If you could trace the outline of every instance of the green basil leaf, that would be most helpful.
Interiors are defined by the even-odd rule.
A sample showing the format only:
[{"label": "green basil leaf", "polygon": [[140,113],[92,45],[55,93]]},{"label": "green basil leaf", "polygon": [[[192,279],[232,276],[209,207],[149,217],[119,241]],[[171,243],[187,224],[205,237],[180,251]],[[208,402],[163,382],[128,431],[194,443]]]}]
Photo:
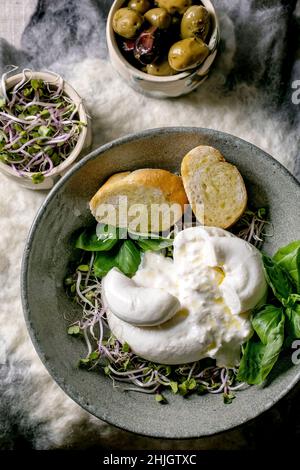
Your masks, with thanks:
[{"label": "green basil leaf", "polygon": [[295,283],[297,288],[297,291],[300,295],[300,240],[293,242],[286,246],[279,249],[273,258],[278,264],[288,271]]},{"label": "green basil leaf", "polygon": [[286,317],[286,328],[288,336],[289,341],[300,338],[300,295],[294,294],[288,298],[287,307],[285,311]]},{"label": "green basil leaf", "polygon": [[298,303],[300,303],[300,295],[298,294],[291,294],[285,302],[284,305],[286,307],[293,307]]},{"label": "green basil leaf", "polygon": [[259,341],[255,341],[251,338],[247,343],[240,364],[237,376],[237,380],[241,382],[245,382],[249,384],[258,384],[263,381],[261,372],[266,346]]},{"label": "green basil leaf", "polygon": [[95,276],[99,277],[103,277],[104,276],[114,267],[119,267],[118,264],[117,260],[118,250],[112,250],[107,252],[99,251],[97,252],[94,260],[93,267]]},{"label": "green basil leaf", "polygon": [[174,240],[166,238],[161,237],[155,238],[142,238],[137,239],[136,242],[143,251],[158,251],[169,247],[173,245]]},{"label": "green basil leaf", "polygon": [[118,240],[118,238],[109,237],[109,236],[99,239],[94,227],[85,230],[78,238],[75,243],[75,247],[86,251],[110,251],[114,247]]},{"label": "green basil leaf", "polygon": [[120,247],[115,247],[111,250],[106,252],[102,251],[97,251],[93,266],[95,275],[98,277],[102,277],[106,275],[111,268],[116,267],[126,275],[133,275],[137,270],[141,260],[140,252],[134,242],[130,240],[126,240]]},{"label": "green basil leaf", "polygon": [[282,309],[269,305],[264,307],[257,313],[252,321],[253,326],[257,334],[252,337],[247,343],[243,353],[237,377],[238,380],[250,384],[260,384],[265,380],[276,362],[278,358],[284,342],[284,328],[285,318]]},{"label": "green basil leaf", "polygon": [[112,226],[106,224],[102,224],[98,223],[96,227],[96,234],[98,239],[103,241],[109,239],[116,239],[125,238],[120,236],[123,232],[122,231],[127,229],[124,229]]},{"label": "green basil leaf", "polygon": [[294,288],[293,283],[290,277],[288,272],[271,258],[265,255],[262,255],[264,266],[265,275],[268,283],[272,289],[275,296],[282,302],[289,297],[289,295],[293,293]]},{"label": "green basil leaf", "polygon": [[237,378],[240,382],[246,382],[251,385],[260,384],[265,380],[278,359],[282,346],[282,342],[279,341],[274,344],[269,344],[265,345],[261,342],[257,342],[252,339],[247,342],[244,354],[241,361]]},{"label": "green basil leaf", "polygon": [[141,240],[137,241],[137,243],[142,250],[145,251],[158,251],[169,247],[173,245],[173,241],[167,240],[163,240],[157,241],[159,240],[154,240],[148,239],[150,240]]},{"label": "green basil leaf", "polygon": [[124,274],[129,275],[134,275],[137,270],[139,265],[141,261],[141,256],[140,251],[136,245],[132,240],[126,240],[121,246],[116,258],[117,264],[119,268]]},{"label": "green basil leaf", "polygon": [[277,327],[281,320],[283,316],[283,312],[282,308],[279,308],[272,305],[264,305],[257,312],[254,316],[252,320],[252,325],[254,330],[257,334],[262,343],[266,345],[274,339],[274,334],[276,335],[278,334]]},{"label": "green basil leaf", "polygon": [[173,246],[174,239],[163,237],[153,234],[142,234],[135,232],[128,232],[129,237],[135,241],[143,251],[157,251]]}]

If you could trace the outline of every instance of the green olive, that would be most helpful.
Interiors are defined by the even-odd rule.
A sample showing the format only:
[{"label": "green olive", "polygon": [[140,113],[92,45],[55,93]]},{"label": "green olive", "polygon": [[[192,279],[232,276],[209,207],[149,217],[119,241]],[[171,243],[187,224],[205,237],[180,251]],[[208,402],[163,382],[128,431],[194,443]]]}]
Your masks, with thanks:
[{"label": "green olive", "polygon": [[156,0],[156,4],[160,7],[166,9],[168,13],[173,14],[178,13],[182,15],[183,15],[188,8],[192,5],[192,0]]},{"label": "green olive", "polygon": [[206,38],[209,31],[210,23],[210,19],[209,12],[203,6],[195,5],[187,9],[183,16],[181,23],[181,37],[184,39],[189,38],[194,36],[198,37],[204,41]]},{"label": "green olive", "polygon": [[170,67],[168,60],[163,60],[165,61],[149,64],[146,68],[146,72],[151,75],[160,76],[168,76],[173,75],[177,73],[175,70]]},{"label": "green olive", "polygon": [[207,45],[200,39],[192,38],[188,38],[177,42],[170,48],[168,57],[169,63],[172,68],[177,71],[184,71],[196,67],[202,63],[209,54],[209,49]]},{"label": "green olive", "polygon": [[155,8],[147,11],[144,16],[147,21],[152,25],[159,28],[160,29],[166,29],[170,26],[171,22],[171,15],[163,8]]},{"label": "green olive", "polygon": [[143,23],[143,17],[135,11],[128,8],[122,8],[117,10],[113,18],[113,28],[116,33],[125,38],[129,39],[135,37],[137,33],[141,27]]},{"label": "green olive", "polygon": [[141,14],[143,14],[148,10],[151,8],[151,2],[148,0],[130,0],[128,4],[128,8],[132,9]]}]

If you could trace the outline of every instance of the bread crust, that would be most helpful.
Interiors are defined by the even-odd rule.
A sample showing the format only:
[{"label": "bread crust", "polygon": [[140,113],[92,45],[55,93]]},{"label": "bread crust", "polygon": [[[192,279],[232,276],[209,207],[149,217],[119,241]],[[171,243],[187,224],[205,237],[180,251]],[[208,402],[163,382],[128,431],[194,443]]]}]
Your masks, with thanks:
[{"label": "bread crust", "polygon": [[102,190],[109,186],[113,183],[119,182],[129,175],[131,172],[129,171],[127,172],[122,172],[114,174],[108,178],[108,180],[101,186]]}]

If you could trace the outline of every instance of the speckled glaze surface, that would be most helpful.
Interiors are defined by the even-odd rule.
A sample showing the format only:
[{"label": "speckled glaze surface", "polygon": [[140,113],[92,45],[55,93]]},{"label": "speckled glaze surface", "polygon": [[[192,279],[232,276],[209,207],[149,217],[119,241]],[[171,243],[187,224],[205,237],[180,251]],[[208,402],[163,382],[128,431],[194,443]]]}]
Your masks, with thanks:
[{"label": "speckled glaze surface", "polygon": [[96,150],[73,167],[55,186],[41,208],[34,222],[26,244],[22,269],[22,297],[24,313],[29,331],[37,352],[52,376],[67,394],[92,414],[110,423],[130,431],[150,436],[169,438],[188,438],[205,436],[227,430],[254,418],[269,408],[289,391],[300,379],[300,366],[293,366],[290,353],[280,360],[266,386],[250,387],[240,393],[230,406],[223,404],[222,396],[215,395],[195,396],[185,399],[180,396],[168,395],[168,405],[159,406],[151,396],[113,389],[110,379],[95,372],[88,372],[77,367],[79,356],[84,354],[85,346],[79,340],[66,334],[67,322],[64,317],[72,319],[79,317],[81,311],[65,295],[63,281],[72,253],[70,238],[73,232],[92,220],[87,206],[89,200],[103,182],[113,173],[145,167],[155,167],[175,171],[180,170],[180,162],[187,151],[199,144],[212,145],[219,149],[228,161],[237,165],[246,182],[250,202],[257,206],[268,206],[275,233],[264,245],[264,250],[271,254],[280,246],[300,237],[300,215],[299,211],[300,185],[281,165],[260,149],[236,137],[212,130],[197,128],[166,128],[151,130],[119,139]]}]

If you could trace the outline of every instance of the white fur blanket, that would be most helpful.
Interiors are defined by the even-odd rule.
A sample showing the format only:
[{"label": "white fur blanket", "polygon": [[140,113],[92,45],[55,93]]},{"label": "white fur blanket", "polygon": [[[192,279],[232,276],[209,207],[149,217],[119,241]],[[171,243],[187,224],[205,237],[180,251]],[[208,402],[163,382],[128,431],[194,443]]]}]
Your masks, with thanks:
[{"label": "white fur blanket", "polygon": [[[281,162],[296,175],[300,175],[299,151],[300,137],[299,106],[292,99],[296,79],[300,80],[299,44],[295,42],[299,36],[300,2],[275,0],[216,0],[215,4],[219,13],[222,35],[221,51],[211,76],[198,91],[180,99],[162,101],[144,97],[131,90],[115,73],[107,59],[105,41],[105,20],[111,1],[89,0],[51,0],[40,0],[36,11],[22,37],[22,50],[17,50],[0,38],[0,72],[9,64],[48,69],[61,73],[77,90],[84,99],[93,119],[94,147],[131,132],[152,127],[180,125],[214,128],[237,135],[261,147]],[[20,300],[19,277],[22,252],[27,233],[37,210],[46,194],[25,190],[0,175],[0,398],[0,447],[9,449],[30,447],[35,449],[64,448],[73,447],[78,448],[151,449],[256,448],[260,443],[286,432],[293,437],[299,418],[292,407],[289,415],[280,405],[266,415],[241,429],[207,439],[180,442],[150,439],[125,432],[104,423],[85,412],[61,391],[42,365],[31,343],[24,323]]]}]

